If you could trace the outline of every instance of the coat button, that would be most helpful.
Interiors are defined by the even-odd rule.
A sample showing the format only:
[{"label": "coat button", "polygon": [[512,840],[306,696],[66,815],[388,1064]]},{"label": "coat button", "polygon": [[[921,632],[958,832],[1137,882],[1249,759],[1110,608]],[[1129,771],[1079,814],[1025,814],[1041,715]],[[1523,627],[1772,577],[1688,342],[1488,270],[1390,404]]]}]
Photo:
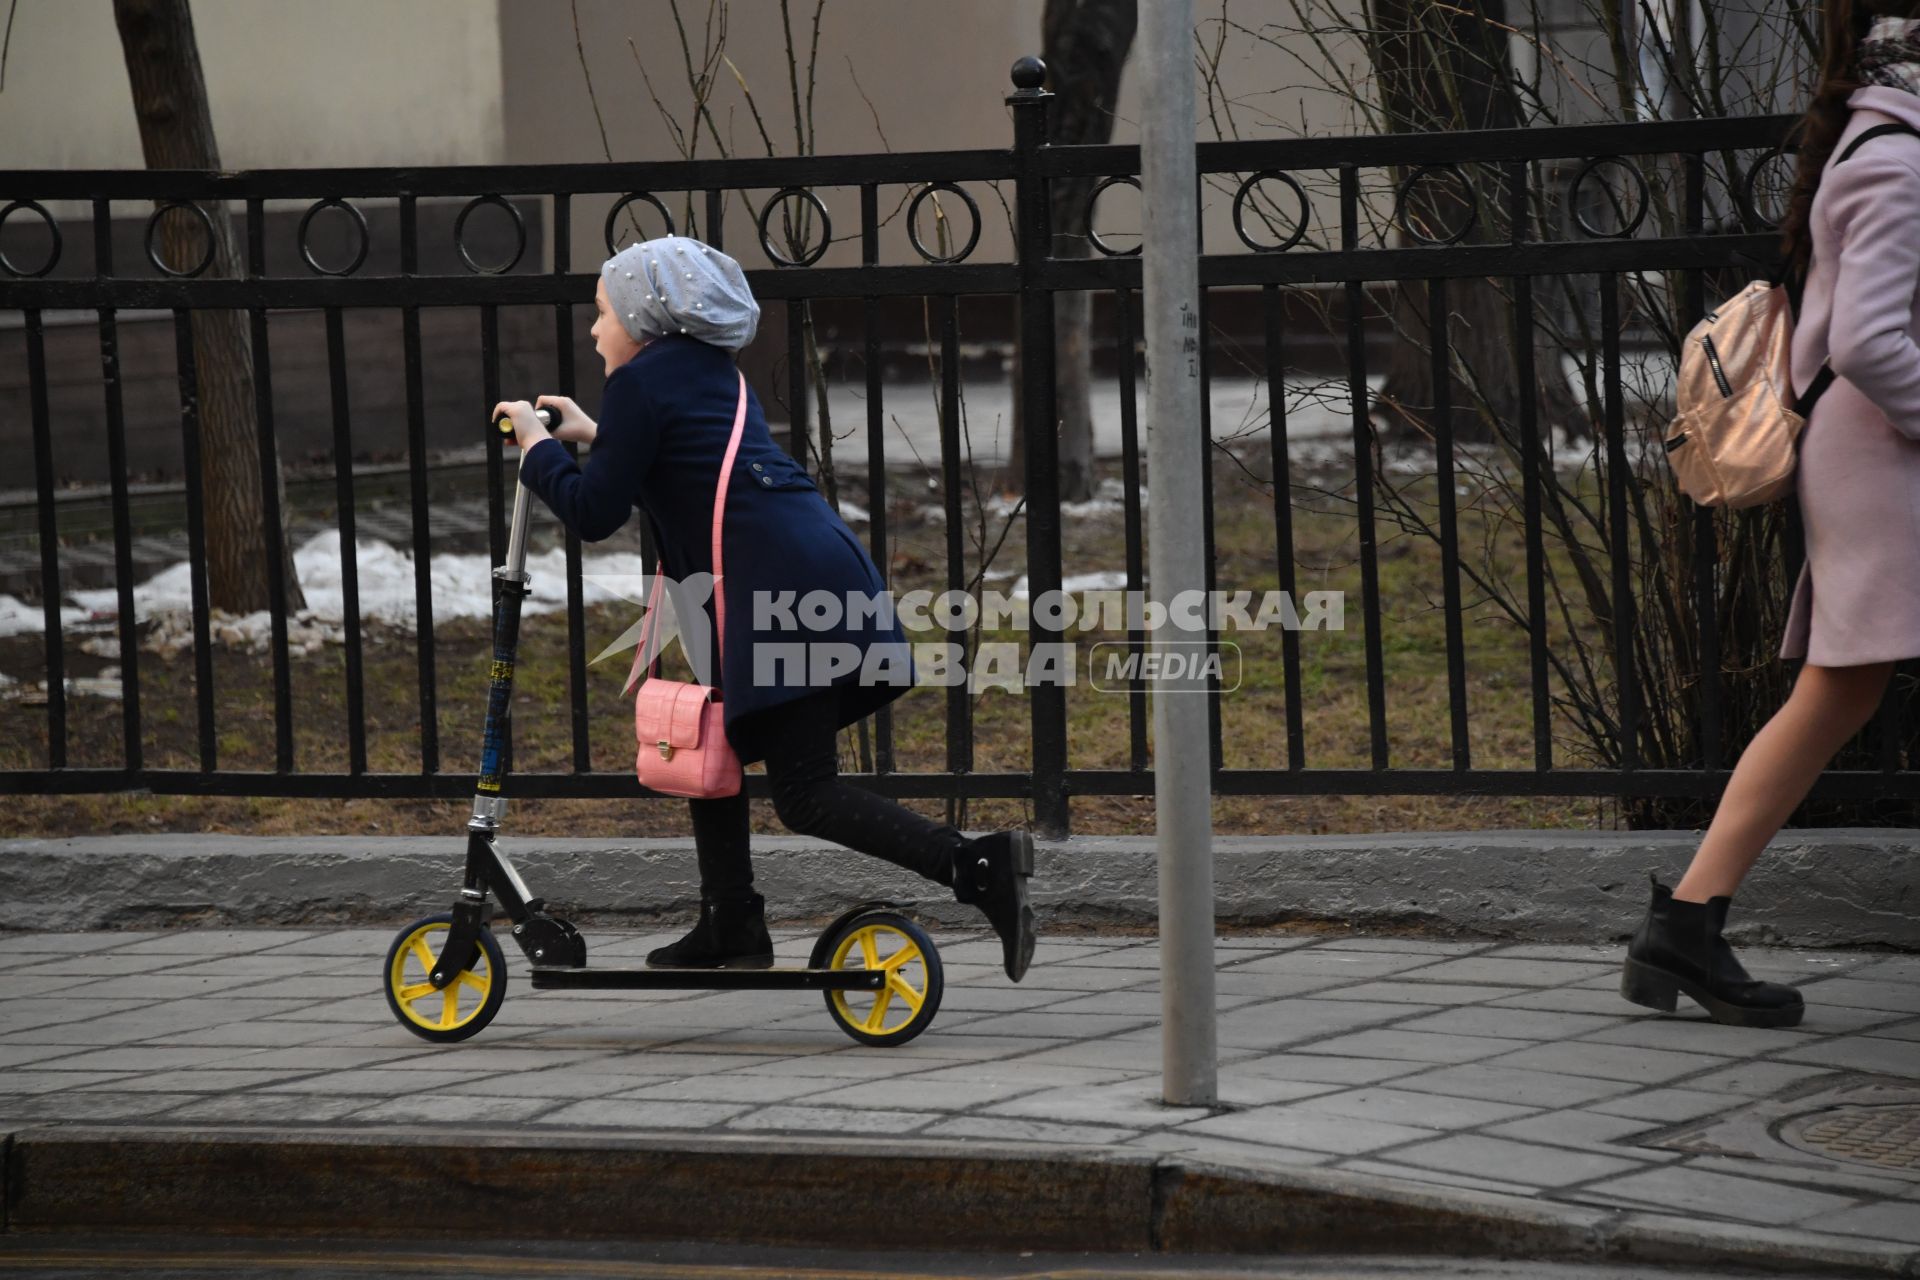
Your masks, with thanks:
[{"label": "coat button", "polygon": [[763,470],[763,465],[757,462],[751,463],[752,470],[758,472]]},{"label": "coat button", "polygon": [[761,478],[762,483],[769,485],[771,484],[771,477],[763,476]]}]

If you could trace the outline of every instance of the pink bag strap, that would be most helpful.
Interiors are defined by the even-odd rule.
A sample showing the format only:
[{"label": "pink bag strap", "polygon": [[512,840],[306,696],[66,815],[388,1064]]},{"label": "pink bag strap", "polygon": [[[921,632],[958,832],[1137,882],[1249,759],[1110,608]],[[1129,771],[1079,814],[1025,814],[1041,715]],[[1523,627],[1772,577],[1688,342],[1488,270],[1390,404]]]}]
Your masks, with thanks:
[{"label": "pink bag strap", "polygon": [[[725,606],[723,576],[723,526],[726,498],[733,468],[742,436],[747,405],[747,389],[743,373],[736,371],[739,384],[739,396],[731,435],[719,473],[712,518],[711,545],[715,598],[717,648],[724,657]],[[663,555],[656,558],[656,572],[639,643],[626,688],[633,686],[647,651],[661,591]],[[650,667],[657,667],[658,654]]]}]

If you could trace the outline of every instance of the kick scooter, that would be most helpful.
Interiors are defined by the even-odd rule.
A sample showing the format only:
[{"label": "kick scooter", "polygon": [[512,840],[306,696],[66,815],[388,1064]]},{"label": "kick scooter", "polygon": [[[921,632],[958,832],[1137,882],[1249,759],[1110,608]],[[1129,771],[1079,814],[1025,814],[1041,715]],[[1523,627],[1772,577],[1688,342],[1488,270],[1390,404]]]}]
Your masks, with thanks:
[{"label": "kick scooter", "polygon": [[[927,1029],[938,1009],[943,994],[943,967],[930,935],[890,903],[868,902],[843,913],[819,935],[806,966],[753,969],[589,968],[584,937],[530,891],[496,841],[508,804],[503,790],[510,767],[509,721],[522,604],[530,589],[525,563],[530,504],[528,488],[517,483],[505,564],[495,570],[492,661],[479,777],[468,825],[464,882],[451,911],[417,920],[400,931],[387,953],[383,973],[387,1004],[403,1027],[430,1042],[461,1042],[487,1027],[504,1002],[507,980],[503,949],[490,928],[489,893],[511,921],[511,935],[528,961],[533,989],[623,989],[813,990],[823,992],[829,1015],[853,1040],[873,1046],[900,1046]],[[536,413],[549,429],[558,425],[558,414],[541,408]]]}]

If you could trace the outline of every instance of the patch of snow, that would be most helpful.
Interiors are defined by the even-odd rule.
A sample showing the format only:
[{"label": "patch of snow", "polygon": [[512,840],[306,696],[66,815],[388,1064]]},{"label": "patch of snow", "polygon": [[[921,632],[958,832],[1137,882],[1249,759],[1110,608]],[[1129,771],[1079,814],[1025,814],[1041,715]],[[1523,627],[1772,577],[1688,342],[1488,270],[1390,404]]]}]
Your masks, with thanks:
[{"label": "patch of snow", "polygon": [[869,523],[871,519],[869,511],[847,500],[841,499],[838,505],[838,511],[841,518],[849,524],[860,523]]},{"label": "patch of snow", "polygon": [[[0,637],[42,632],[45,624],[42,605],[30,604],[10,595],[0,594]],[[84,608],[61,607],[60,614],[63,628],[87,621],[90,613]]]},{"label": "patch of snow", "polygon": [[[345,594],[338,535],[330,532],[317,535],[295,550],[294,560],[307,608],[288,619],[290,650],[302,654],[343,637]],[[408,552],[382,542],[364,541],[357,543],[357,597],[361,623],[376,621],[411,631],[418,622],[414,560]],[[493,565],[485,554],[434,555],[427,582],[434,620],[491,617]],[[165,653],[191,646],[191,571],[183,561],[158,573],[134,589],[136,617],[156,625],[146,644]],[[583,556],[583,600],[588,606],[630,599],[646,571],[645,562],[634,552]],[[558,546],[527,559],[532,591],[523,604],[523,615],[555,612],[566,607],[565,549]],[[215,610],[209,621],[215,642],[264,652],[271,637],[271,619],[267,610],[237,617]],[[76,619],[117,616],[115,588],[71,592]]]},{"label": "patch of snow", "polygon": [[[1064,576],[1061,588],[1067,594],[1100,590],[1124,590],[1128,584],[1125,570],[1110,570]],[[1029,598],[1029,577],[1023,574],[1015,582],[1009,592],[1009,597],[1016,600]]]}]

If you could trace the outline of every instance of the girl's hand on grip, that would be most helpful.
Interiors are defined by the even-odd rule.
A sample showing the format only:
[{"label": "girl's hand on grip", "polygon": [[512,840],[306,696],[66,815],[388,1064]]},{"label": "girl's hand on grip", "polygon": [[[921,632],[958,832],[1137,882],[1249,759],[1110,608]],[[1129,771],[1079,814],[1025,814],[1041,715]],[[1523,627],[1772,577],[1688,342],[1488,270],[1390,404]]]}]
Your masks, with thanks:
[{"label": "girl's hand on grip", "polygon": [[534,401],[538,407],[548,409],[559,414],[559,423],[550,433],[557,439],[582,444],[591,444],[597,435],[597,423],[586,415],[572,399],[563,396],[541,395]]},{"label": "girl's hand on grip", "polygon": [[517,445],[524,451],[550,435],[547,429],[541,425],[534,412],[534,407],[530,402],[522,401],[504,401],[497,404],[492,411],[492,419],[497,423],[504,419],[511,423]]}]

